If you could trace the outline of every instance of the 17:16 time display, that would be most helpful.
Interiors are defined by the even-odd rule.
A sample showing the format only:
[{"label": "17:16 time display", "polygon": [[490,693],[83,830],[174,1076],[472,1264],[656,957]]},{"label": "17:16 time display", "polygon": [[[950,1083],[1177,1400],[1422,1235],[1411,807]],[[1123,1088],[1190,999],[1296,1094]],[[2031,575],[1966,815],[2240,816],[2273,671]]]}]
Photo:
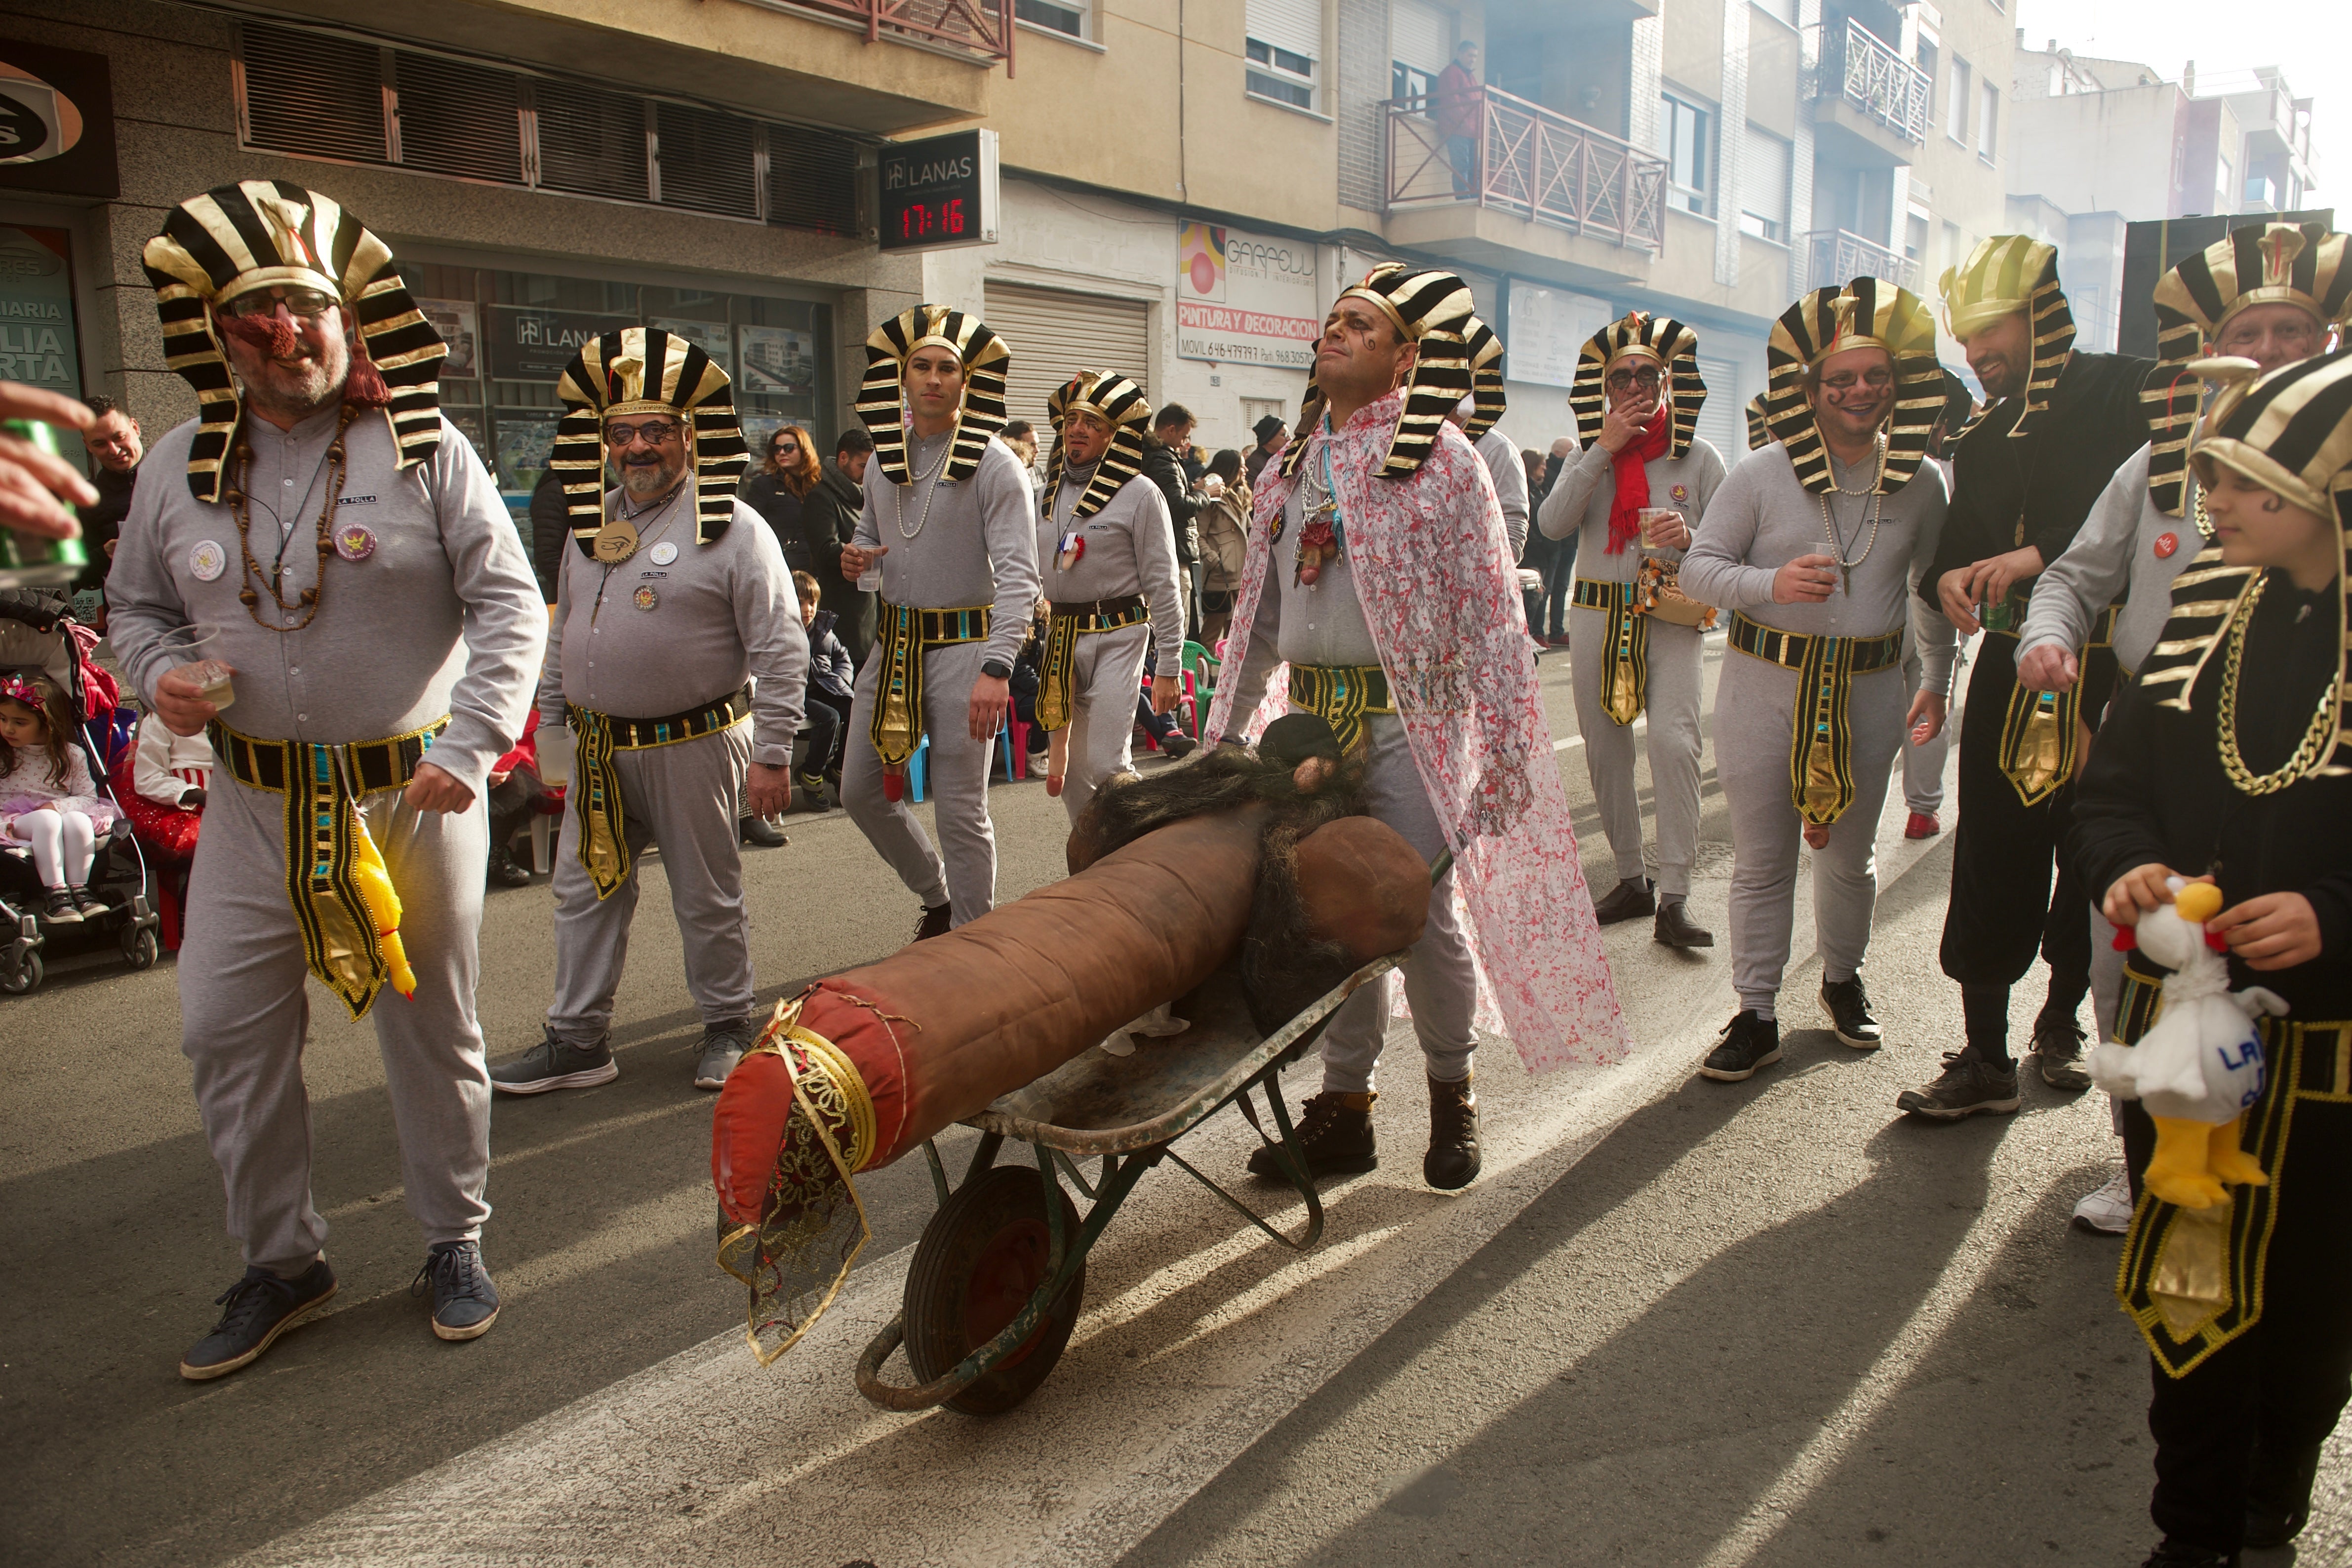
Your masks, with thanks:
[{"label": "17:16 time display", "polygon": [[964,198],[957,197],[940,203],[911,202],[902,209],[900,223],[902,239],[918,239],[939,236],[961,236],[965,231]]}]

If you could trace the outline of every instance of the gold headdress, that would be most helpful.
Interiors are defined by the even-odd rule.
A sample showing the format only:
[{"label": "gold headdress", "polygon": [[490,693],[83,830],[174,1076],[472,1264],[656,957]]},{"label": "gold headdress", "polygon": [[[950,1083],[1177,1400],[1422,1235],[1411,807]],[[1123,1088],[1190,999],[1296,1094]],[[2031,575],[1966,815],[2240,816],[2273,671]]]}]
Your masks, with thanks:
[{"label": "gold headdress", "polygon": [[1621,360],[1630,357],[1651,360],[1666,374],[1673,410],[1670,457],[1680,458],[1688,452],[1707,393],[1696,359],[1696,331],[1678,321],[1636,310],[1598,331],[1581,349],[1568,400],[1582,443],[1589,447],[1600,436],[1605,415],[1606,374]]},{"label": "gold headdress", "polygon": [[2009,434],[2013,437],[2025,437],[2035,416],[2045,408],[2076,337],[2071,309],[2059,284],[2056,247],[2021,236],[1995,236],[1979,243],[1960,268],[1946,269],[1940,280],[1947,330],[1957,339],[1967,338],[2006,314],[2022,311],[2028,316],[2033,347],[2023,412]]},{"label": "gold headdress", "polygon": [[[1074,516],[1080,519],[1094,515],[1117,494],[1119,489],[1139,473],[1143,458],[1143,437],[1150,409],[1139,386],[1117,373],[1081,370],[1074,379],[1056,389],[1047,399],[1051,424],[1058,437],[1070,413],[1086,412],[1102,418],[1110,427],[1110,442],[1076,505]],[[1065,468],[1063,449],[1058,438],[1048,463],[1044,502],[1045,516],[1052,518]]]},{"label": "gold headdress", "polygon": [[1766,395],[1759,393],[1744,405],[1748,449],[1752,452],[1772,443],[1773,437],[1767,423],[1766,409]]},{"label": "gold headdress", "polygon": [[1761,411],[1769,438],[1784,444],[1798,479],[1807,490],[1826,495],[1833,486],[1830,464],[1806,392],[1807,373],[1832,354],[1872,345],[1886,350],[1893,363],[1895,398],[1887,428],[1887,452],[1879,493],[1893,494],[1910,481],[1926,456],[1927,440],[1943,399],[1942,370],[1936,357],[1935,321],[1925,305],[1908,291],[1874,277],[1860,277],[1843,289],[1829,285],[1804,295],[1777,320],[1768,338],[1768,384]]},{"label": "gold headdress", "polygon": [[157,293],[166,364],[189,383],[199,397],[199,421],[186,468],[190,490],[202,502],[220,499],[222,466],[242,412],[241,395],[214,325],[211,308],[257,289],[283,284],[318,290],[341,305],[356,333],[355,362],[372,363],[390,395],[387,412],[403,470],[431,457],[440,439],[437,374],[446,346],[418,310],[382,240],[332,199],[288,182],[254,180],[214,188],[174,207],[143,251],[143,267]]},{"label": "gold headdress", "polygon": [[732,405],[730,378],[698,344],[658,328],[631,327],[583,342],[559,381],[557,392],[568,409],[559,424],[549,467],[562,477],[572,533],[583,553],[593,554],[593,543],[606,522],[602,429],[606,419],[614,416],[664,415],[681,419],[688,433],[688,452],[696,484],[698,543],[708,544],[723,535],[732,521],[737,482],[749,465],[748,450]]},{"label": "gold headdress", "polygon": [[[1456,275],[1440,271],[1415,271],[1398,262],[1381,263],[1341,295],[1370,300],[1394,323],[1404,341],[1417,345],[1416,359],[1405,383],[1403,406],[1388,452],[1377,473],[1396,479],[1414,474],[1432,450],[1447,416],[1465,395],[1474,399],[1475,413],[1463,430],[1473,442],[1493,426],[1505,411],[1500,344],[1492,331],[1475,315],[1470,289]],[[1322,420],[1326,401],[1310,370],[1298,432],[1303,437]],[[1279,458],[1285,477],[1294,475],[1306,443],[1295,439]]]},{"label": "gold headdress", "polygon": [[2202,352],[2214,347],[2227,323],[2251,305],[2289,303],[2309,311],[2323,327],[2343,327],[2352,312],[2352,267],[2347,267],[2347,237],[2315,224],[2269,223],[2241,226],[2210,247],[2186,258],[2159,280],[2153,294],[2158,325],[2158,365],[2143,392],[2151,434],[2150,493],[2158,508],[2168,515],[2181,516],[2186,500],[2184,479],[2189,437],[2199,417],[2201,390],[2184,367]]},{"label": "gold headdress", "polygon": [[959,483],[971,477],[989,441],[1007,422],[1006,383],[1010,364],[1009,349],[1003,340],[975,316],[947,307],[923,303],[887,321],[866,340],[868,363],[855,408],[876,441],[875,459],[892,484],[910,484],[901,384],[907,362],[923,345],[943,346],[957,355],[966,371],[962,397],[942,479]]}]

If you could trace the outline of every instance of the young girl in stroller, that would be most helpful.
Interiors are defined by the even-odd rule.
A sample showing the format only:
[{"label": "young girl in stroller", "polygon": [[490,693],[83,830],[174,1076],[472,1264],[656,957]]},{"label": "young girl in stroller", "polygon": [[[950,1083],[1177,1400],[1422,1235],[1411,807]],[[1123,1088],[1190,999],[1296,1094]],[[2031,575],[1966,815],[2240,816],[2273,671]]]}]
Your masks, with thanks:
[{"label": "young girl in stroller", "polygon": [[116,808],[98,794],[80,748],[73,742],[74,721],[67,692],[44,674],[22,671],[0,672],[0,838],[29,847],[46,893],[45,919],[53,923],[77,922],[107,908],[89,889],[97,844],[116,821]]}]

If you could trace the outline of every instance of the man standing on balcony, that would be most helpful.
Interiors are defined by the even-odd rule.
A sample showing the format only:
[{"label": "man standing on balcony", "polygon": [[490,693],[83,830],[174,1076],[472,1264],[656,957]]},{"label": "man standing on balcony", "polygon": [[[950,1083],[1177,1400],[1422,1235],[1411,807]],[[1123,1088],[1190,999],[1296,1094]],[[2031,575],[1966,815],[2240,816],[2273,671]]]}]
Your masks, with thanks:
[{"label": "man standing on balcony", "polygon": [[1439,76],[1433,97],[1433,113],[1444,142],[1457,198],[1474,197],[1479,190],[1479,150],[1483,129],[1483,90],[1479,77],[1481,46],[1467,38],[1458,46],[1452,63]]},{"label": "man standing on balcony", "polygon": [[1931,1084],[1898,1095],[1899,1110],[1938,1120],[2013,1112],[2020,1103],[2017,1071],[2007,1043],[2009,993],[2040,953],[2051,965],[2050,987],[2031,1037],[2045,1079],[2061,1088],[2088,1088],[2088,1078],[2065,1070],[2080,1058],[2084,1037],[2075,1019],[2090,983],[2090,902],[2059,850],[2088,735],[2084,722],[2103,711],[2116,671],[2107,635],[2093,637],[2079,679],[2067,692],[2034,693],[2019,686],[2016,656],[2034,578],[2063,553],[2117,468],[2148,440],[2140,394],[2150,361],[2074,352],[2074,326],[2059,281],[2055,247],[2019,236],[1993,236],[1941,278],[1948,324],[1993,405],[1954,449],[1954,497],[1931,576],[1918,590],[1965,636],[1985,629],[1962,721],[1953,875],[1940,950],[1942,967],[1962,987],[1967,1044]]}]

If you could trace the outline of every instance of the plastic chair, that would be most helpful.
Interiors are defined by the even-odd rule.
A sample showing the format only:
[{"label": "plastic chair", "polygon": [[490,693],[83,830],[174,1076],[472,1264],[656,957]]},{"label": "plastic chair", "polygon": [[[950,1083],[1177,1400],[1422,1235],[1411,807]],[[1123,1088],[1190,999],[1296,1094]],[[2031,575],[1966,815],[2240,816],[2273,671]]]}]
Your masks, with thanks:
[{"label": "plastic chair", "polygon": [[[1204,706],[1213,703],[1222,659],[1202,645],[1188,641],[1182,646],[1181,661],[1186,681],[1185,706],[1192,715],[1190,732],[1194,740],[1200,739],[1201,714]],[[1219,647],[1223,649],[1223,640],[1220,639]]]}]

